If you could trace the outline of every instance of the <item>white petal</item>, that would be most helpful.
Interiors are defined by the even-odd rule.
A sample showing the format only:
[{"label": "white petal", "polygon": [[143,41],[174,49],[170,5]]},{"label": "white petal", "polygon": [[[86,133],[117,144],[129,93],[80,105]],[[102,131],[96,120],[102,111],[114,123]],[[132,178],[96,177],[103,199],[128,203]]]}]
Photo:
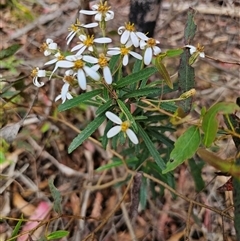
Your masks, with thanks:
[{"label": "white petal", "polygon": [[94,42],[99,43],[111,43],[112,41],[112,39],[107,37],[100,37],[102,38],[98,38],[94,39]]},{"label": "white petal", "polygon": [[55,102],[56,102],[60,99],[62,98],[61,94],[59,95],[55,98]]},{"label": "white petal", "polygon": [[87,10],[80,10],[79,12],[83,14],[89,15],[93,15],[99,12],[95,11]]},{"label": "white petal", "polygon": [[87,38],[88,37],[82,34],[80,35],[79,36],[80,41],[84,42]]},{"label": "white petal", "polygon": [[87,74],[93,79],[96,81],[98,81],[100,79],[100,75],[95,71],[89,67],[88,66],[84,66],[83,68],[86,73]]},{"label": "white petal", "polygon": [[140,43],[140,48],[143,49],[144,49],[147,44],[145,41],[141,40]]},{"label": "white petal", "polygon": [[122,120],[116,115],[113,113],[109,111],[108,110],[105,114],[109,120],[110,120],[115,123],[120,125],[121,123],[122,125]]},{"label": "white petal", "polygon": [[44,70],[38,70],[38,72],[37,76],[40,77],[45,77],[46,75],[46,71]]},{"label": "white petal", "polygon": [[139,54],[135,52],[131,51],[129,53],[134,57],[140,60],[142,60],[142,56]]},{"label": "white petal", "polygon": [[83,27],[88,28],[92,28],[98,26],[98,23],[94,22],[95,23],[91,23],[83,25]]},{"label": "white petal", "polygon": [[74,73],[73,70],[70,69],[70,70],[65,71],[65,75],[68,76],[74,75],[72,74]]},{"label": "white petal", "polygon": [[89,55],[84,55],[82,59],[85,61],[93,64],[98,63],[98,59]]},{"label": "white petal", "polygon": [[98,21],[102,21],[102,14],[101,13],[97,13],[95,16],[95,20]]},{"label": "white petal", "polygon": [[152,59],[152,49],[153,48],[149,47],[145,50],[144,57],[144,63],[145,65],[149,65]]},{"label": "white petal", "polygon": [[100,66],[101,65],[97,64],[91,67],[94,71],[98,71],[100,67]]},{"label": "white petal", "polygon": [[103,75],[105,80],[107,84],[112,84],[112,75],[108,66],[105,66],[103,69]]},{"label": "white petal", "polygon": [[125,44],[128,40],[130,35],[130,31],[126,30],[125,30],[121,36],[120,40],[121,44]]},{"label": "white petal", "polygon": [[147,41],[149,39],[144,33],[140,32],[136,32],[136,35],[142,40]]},{"label": "white petal", "polygon": [[54,42],[53,41],[53,40],[49,38],[48,39],[47,37],[46,42],[48,45]]},{"label": "white petal", "polygon": [[52,43],[48,45],[48,48],[52,50],[56,50],[57,48],[57,44],[56,43]]},{"label": "white petal", "polygon": [[200,52],[199,56],[202,58],[205,58],[205,53],[204,52]]},{"label": "white petal", "polygon": [[83,47],[85,45],[82,43],[80,44],[79,44],[75,46],[71,49],[71,53],[72,52],[79,49]]},{"label": "white petal", "polygon": [[129,59],[128,55],[124,55],[123,60],[122,59],[123,66],[126,66],[128,64],[129,60]]},{"label": "white petal", "polygon": [[61,91],[61,95],[64,96],[66,96],[70,85],[68,84],[70,83],[65,83],[62,87]]},{"label": "white petal", "polygon": [[152,47],[154,54],[154,55],[158,55],[161,51],[161,50],[158,46],[154,46]]},{"label": "white petal", "polygon": [[79,69],[77,73],[77,77],[79,85],[81,89],[86,90],[87,85],[86,82],[86,77],[84,71],[81,69]]},{"label": "white petal", "polygon": [[110,50],[106,52],[108,53],[106,54],[111,55],[116,55],[120,54],[120,50]]},{"label": "white petal", "polygon": [[76,54],[76,55],[80,55],[86,50],[87,46],[84,45]]},{"label": "white petal", "polygon": [[50,65],[57,62],[59,60],[56,58],[54,59],[53,59],[45,63],[44,65]]},{"label": "white petal", "polygon": [[37,87],[41,87],[45,84],[42,82],[38,82],[38,77],[37,76],[33,78],[33,84]]},{"label": "white petal", "polygon": [[129,138],[134,144],[138,144],[139,142],[139,141],[136,135],[131,129],[127,129],[126,132],[126,133]]},{"label": "white petal", "polygon": [[118,134],[121,130],[121,126],[115,126],[111,128],[107,133],[107,138],[110,138]]},{"label": "white petal", "polygon": [[130,39],[125,45],[126,48],[128,48],[132,46],[132,41]]},{"label": "white petal", "polygon": [[125,28],[126,27],[122,26],[118,28],[118,34],[121,35],[122,35],[125,29]]},{"label": "white petal", "polygon": [[114,12],[110,10],[106,13],[105,21],[108,21],[114,18]]},{"label": "white petal", "polygon": [[74,97],[68,92],[66,96],[68,100],[69,99],[72,99]]},{"label": "white petal", "polygon": [[131,40],[134,46],[137,47],[139,46],[139,40],[135,33],[133,32],[131,32],[130,37],[131,35]]},{"label": "white petal", "polygon": [[74,63],[66,60],[60,60],[62,61],[58,61],[56,64],[57,67],[66,68],[72,68],[74,65]]},{"label": "white petal", "polygon": [[47,48],[44,52],[44,56],[48,56],[52,54],[51,53]]}]

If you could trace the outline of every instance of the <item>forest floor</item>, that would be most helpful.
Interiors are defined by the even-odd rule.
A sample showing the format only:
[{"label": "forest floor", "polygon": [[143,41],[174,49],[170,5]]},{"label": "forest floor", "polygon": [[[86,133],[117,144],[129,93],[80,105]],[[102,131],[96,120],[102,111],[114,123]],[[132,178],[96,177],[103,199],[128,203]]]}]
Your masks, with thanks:
[{"label": "forest floor", "polygon": [[[55,97],[60,93],[61,85],[57,80],[51,80],[38,90],[37,98],[28,118],[24,121],[22,130],[11,145],[3,144],[1,151],[4,153],[6,161],[0,162],[0,213],[3,218],[0,224],[0,241],[9,239],[18,219],[23,215],[25,219],[42,219],[41,215],[47,210],[43,220],[49,225],[43,225],[34,232],[23,236],[17,240],[39,240],[45,233],[60,229],[70,231],[68,237],[60,240],[83,240],[98,227],[95,238],[88,240],[123,241],[133,240],[134,233],[138,240],[182,241],[187,227],[190,231],[189,241],[203,240],[220,241],[236,241],[233,220],[220,215],[221,211],[233,217],[232,198],[232,191],[220,192],[216,190],[230,178],[225,176],[217,176],[213,167],[205,165],[201,173],[206,187],[200,192],[196,192],[195,185],[186,162],[174,171],[176,182],[175,190],[187,198],[215,208],[219,213],[191,203],[180,197],[174,197],[166,188],[163,194],[154,198],[149,193],[145,211],[139,207],[136,219],[131,223],[127,214],[131,199],[131,190],[127,192],[121,205],[116,206],[122,198],[127,187],[127,184],[118,185],[126,178],[124,167],[113,168],[109,171],[99,172],[94,171],[111,160],[109,153],[90,140],[85,142],[69,155],[67,149],[72,140],[85,125],[94,118],[93,109],[84,107],[64,112],[56,111],[61,102],[54,102]],[[200,112],[202,106],[210,107],[214,103],[222,101],[235,102],[240,95],[240,66],[232,63],[240,61],[240,2],[227,0],[219,1],[210,0],[196,1],[177,1],[163,0],[155,33],[155,38],[160,41],[161,50],[182,47],[188,7],[196,9],[195,20],[198,27],[194,45],[199,43],[205,47],[204,53],[211,58],[199,59],[195,65],[196,73],[196,82],[195,111]],[[67,50],[66,39],[69,26],[76,21],[80,7],[78,1],[49,0],[33,1],[28,0],[14,1],[2,0],[1,5],[1,20],[0,33],[2,50],[18,42],[22,46],[15,55],[1,64],[1,126],[19,121],[19,116],[23,117],[35,97],[37,89],[32,83],[31,70],[35,67],[42,68],[47,59],[38,49],[47,38],[51,38],[63,49]],[[114,20],[109,22],[109,30],[116,39],[117,28],[128,21],[129,0],[109,0],[115,15]],[[52,208],[52,199],[48,182],[52,178],[62,197],[61,207],[63,212],[60,217]],[[219,144],[221,148],[218,155],[224,158],[233,157],[236,152],[233,142],[228,138]],[[165,63],[172,75],[177,74],[177,64],[170,61]],[[93,137],[97,138],[103,130],[98,130]],[[183,128],[179,127],[178,135],[182,133]],[[195,214],[189,217],[189,210]],[[156,191],[161,188],[156,184]],[[108,217],[113,209],[114,213]]]}]

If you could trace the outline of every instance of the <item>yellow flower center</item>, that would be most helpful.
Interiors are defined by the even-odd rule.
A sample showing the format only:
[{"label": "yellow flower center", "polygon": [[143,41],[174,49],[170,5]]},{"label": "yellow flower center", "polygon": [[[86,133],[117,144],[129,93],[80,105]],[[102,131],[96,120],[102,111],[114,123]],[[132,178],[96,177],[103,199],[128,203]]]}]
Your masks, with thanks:
[{"label": "yellow flower center", "polygon": [[204,52],[204,46],[202,46],[198,43],[197,47],[197,51],[200,52]]},{"label": "yellow flower center", "polygon": [[156,40],[152,38],[149,38],[147,42],[147,45],[150,47],[152,47],[156,45]]},{"label": "yellow flower center", "polygon": [[130,126],[130,122],[128,121],[124,121],[121,125],[121,130],[122,132],[126,132],[127,130],[127,128],[128,130]]},{"label": "yellow flower center", "polygon": [[102,52],[99,56],[98,62],[101,68],[105,67],[106,65],[107,67],[108,61],[107,59],[103,53]]},{"label": "yellow flower center", "polygon": [[73,76],[66,76],[65,75],[64,80],[71,85],[73,85],[75,81],[75,80]]},{"label": "yellow flower center", "polygon": [[84,62],[81,60],[76,60],[74,63],[74,68],[76,69],[80,69],[84,66]]},{"label": "yellow flower center", "polygon": [[120,50],[121,55],[127,55],[129,52],[130,51],[129,48],[123,47],[121,47]]},{"label": "yellow flower center", "polygon": [[57,57],[58,61],[66,59],[65,58],[65,56],[64,56],[61,54]]},{"label": "yellow flower center", "polygon": [[131,24],[130,22],[128,23],[126,23],[125,26],[126,30],[133,32],[137,31],[136,30],[134,24],[135,23]]},{"label": "yellow flower center", "polygon": [[101,12],[103,14],[107,13],[108,9],[109,11],[111,7],[107,5],[107,1],[105,1],[103,5],[102,1],[98,6],[98,12]]},{"label": "yellow flower center", "polygon": [[88,47],[93,45],[94,41],[93,43],[94,39],[94,36],[93,35],[91,36],[88,35],[86,40],[84,41],[83,42],[84,45]]},{"label": "yellow flower center", "polygon": [[43,52],[48,48],[48,44],[47,43],[43,43],[40,47],[40,52]]},{"label": "yellow flower center", "polygon": [[67,29],[70,31],[72,31],[77,32],[78,30],[78,26],[75,25],[77,24],[73,24]]},{"label": "yellow flower center", "polygon": [[38,74],[38,70],[39,69],[35,68],[31,71],[31,77],[36,77]]}]

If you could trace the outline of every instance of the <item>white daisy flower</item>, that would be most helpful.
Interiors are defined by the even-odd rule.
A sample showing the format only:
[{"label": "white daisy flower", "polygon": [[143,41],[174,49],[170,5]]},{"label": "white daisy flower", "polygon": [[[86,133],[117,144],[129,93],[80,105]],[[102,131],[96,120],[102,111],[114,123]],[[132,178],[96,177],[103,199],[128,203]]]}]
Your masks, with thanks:
[{"label": "white daisy flower", "polygon": [[107,51],[107,54],[111,56],[113,55],[117,55],[119,54],[121,55],[123,59],[122,60],[123,66],[126,66],[128,64],[129,60],[129,54],[136,58],[140,60],[142,60],[142,56],[139,54],[130,50],[132,48],[130,48],[132,44],[130,40],[125,46],[121,47],[119,47],[109,48],[109,51]]},{"label": "white daisy flower", "polygon": [[70,87],[72,83],[73,85],[75,81],[74,74],[73,70],[67,70],[65,73],[65,75],[63,79],[64,83],[64,85],[63,85],[61,90],[61,94],[59,95],[55,98],[55,102],[59,100],[60,99],[62,99],[62,103],[64,103],[67,99],[71,99],[73,98],[69,91],[69,87]]},{"label": "white daisy flower", "polygon": [[100,56],[99,57],[96,65],[92,66],[91,68],[95,70],[96,71],[98,71],[99,68],[101,68],[103,72],[103,76],[107,84],[111,84],[112,82],[112,76],[109,66],[108,68],[108,64],[109,58],[108,58],[102,53],[98,55]]},{"label": "white daisy flower", "polygon": [[68,34],[66,38],[67,40],[67,45],[71,42],[74,37],[81,29],[82,28],[92,28],[98,26],[98,23],[94,22],[94,23],[85,24],[81,24],[79,20],[77,18],[77,22],[76,23],[71,25],[69,29],[70,33]]},{"label": "white daisy flower", "polygon": [[90,10],[80,10],[80,13],[88,15],[95,15],[95,20],[98,21],[108,21],[114,18],[114,12],[109,9],[112,7],[108,6],[108,5],[106,0],[103,4],[101,0],[99,4],[94,4],[92,7],[92,11]]},{"label": "white daisy flower", "polygon": [[49,38],[45,40],[47,41],[41,45],[40,50],[40,51],[44,53],[44,56],[48,56],[52,54],[55,54],[57,50],[57,43],[53,42],[53,40]]},{"label": "white daisy flower", "polygon": [[109,111],[108,110],[105,114],[109,120],[110,120],[116,124],[118,124],[117,125],[111,128],[107,133],[107,137],[110,138],[111,138],[116,135],[121,131],[128,136],[131,141],[135,144],[138,144],[139,142],[139,141],[135,133],[130,129],[129,130],[130,124],[130,122],[129,121],[125,121],[123,122],[118,116],[113,113]]},{"label": "white daisy flower", "polygon": [[129,41],[131,41],[135,47],[139,47],[139,43],[141,39],[142,40],[147,41],[148,39],[148,38],[144,33],[140,32],[136,32],[136,30],[134,24],[128,23],[124,25],[126,26],[122,26],[118,28],[118,34],[122,36],[121,37],[120,40],[121,44],[125,44]]},{"label": "white daisy flower", "polygon": [[31,73],[31,77],[33,77],[33,84],[37,87],[41,87],[45,84],[42,82],[38,82],[38,78],[45,77],[46,77],[46,71],[44,70],[39,70],[39,68],[37,67],[33,69]]},{"label": "white daisy flower", "polygon": [[160,43],[159,41],[152,38],[147,38],[147,39],[146,43],[145,41],[140,41],[140,47],[141,49],[145,49],[144,58],[144,63],[145,65],[149,65],[151,62],[153,55],[158,55],[161,51],[161,49],[157,46],[155,45]]},{"label": "white daisy flower", "polygon": [[184,47],[190,48],[189,49],[191,55],[192,55],[196,52],[198,52],[200,57],[205,58],[205,53],[203,52],[204,50],[204,46],[200,46],[200,44],[198,44],[197,47],[196,47],[192,45],[185,45]]},{"label": "white daisy flower", "polygon": [[[95,71],[89,67],[85,65],[84,58],[85,60],[86,56],[76,55],[70,55],[65,58],[65,60],[62,60],[57,62],[53,71],[50,77],[51,79],[51,77],[58,67],[65,68],[73,69],[75,72],[76,73],[79,85],[83,90],[86,90],[87,85],[86,80],[86,76],[88,76],[97,81],[100,79],[100,75]],[[95,58],[91,56],[87,56],[90,58],[86,59],[91,63],[96,63],[96,58]]]},{"label": "white daisy flower", "polygon": [[65,55],[64,57],[60,52],[58,52],[54,55],[55,57],[55,58],[45,63],[44,65],[50,65],[56,63],[57,61],[64,60],[65,59]]},{"label": "white daisy flower", "polygon": [[80,42],[81,40],[80,44],[77,45],[70,50],[72,51],[79,50],[76,54],[76,55],[80,55],[87,49],[91,52],[93,52],[94,49],[93,48],[94,43],[111,43],[112,41],[112,39],[107,37],[103,37],[97,38],[95,38],[95,40],[93,35],[91,36],[88,35],[88,36],[82,34],[79,36]]}]

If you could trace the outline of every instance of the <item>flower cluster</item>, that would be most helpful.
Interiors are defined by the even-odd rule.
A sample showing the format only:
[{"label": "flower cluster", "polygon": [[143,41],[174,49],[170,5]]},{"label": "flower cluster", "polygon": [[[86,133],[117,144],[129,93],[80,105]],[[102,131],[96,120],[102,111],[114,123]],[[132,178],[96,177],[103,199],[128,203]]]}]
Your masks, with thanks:
[{"label": "flower cluster", "polygon": [[[71,54],[69,55],[59,49],[58,45],[52,39],[48,38],[40,48],[44,55],[53,57],[43,65],[47,66],[54,65],[51,72],[39,69],[38,67],[34,68],[32,72],[33,82],[35,86],[42,87],[45,82],[39,82],[39,78],[49,77],[50,80],[52,77],[61,79],[63,83],[60,94],[55,98],[55,102],[61,99],[63,103],[67,100],[74,98],[72,90],[77,84],[83,90],[87,90],[89,84],[94,87],[96,81],[102,83],[104,86],[113,84],[113,75],[109,67],[109,62],[112,56],[119,55],[121,59],[119,63],[119,69],[123,66],[127,66],[129,63],[130,56],[138,60],[142,60],[145,65],[149,65],[152,61],[153,57],[161,54],[161,49],[157,46],[160,42],[154,38],[150,38],[144,33],[136,31],[134,24],[128,23],[118,28],[118,33],[120,36],[119,44],[115,47],[108,45],[112,43],[112,39],[106,36],[106,22],[114,18],[114,13],[108,5],[106,0],[92,6],[92,10],[80,10],[80,14],[94,15],[95,22],[84,24],[78,21],[69,28],[70,33],[66,36],[67,45],[70,45],[74,38],[78,38],[77,44],[71,48]],[[134,144],[138,144],[138,139],[132,130],[129,128],[131,123],[127,121],[122,122],[121,119],[111,112],[107,112],[106,117],[118,125],[112,128],[106,135],[110,138],[122,131],[127,135]],[[87,29],[100,27],[103,37],[97,37],[88,34]],[[56,73],[58,69],[65,69],[65,76],[60,76]],[[187,46],[190,50],[191,54],[195,51],[201,51],[187,44]],[[136,47],[140,50],[135,52]],[[202,52],[199,56],[203,57]]]}]

